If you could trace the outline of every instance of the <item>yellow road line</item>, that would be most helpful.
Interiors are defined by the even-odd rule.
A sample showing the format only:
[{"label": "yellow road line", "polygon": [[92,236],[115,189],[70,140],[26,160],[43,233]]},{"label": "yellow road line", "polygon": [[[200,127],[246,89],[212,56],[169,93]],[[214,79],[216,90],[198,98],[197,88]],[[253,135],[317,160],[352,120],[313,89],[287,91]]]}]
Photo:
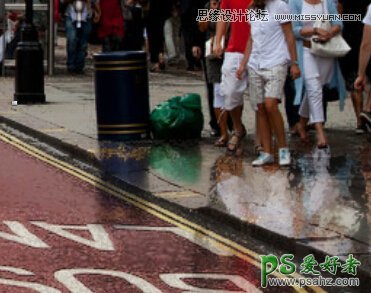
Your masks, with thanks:
[{"label": "yellow road line", "polygon": [[12,115],[19,115],[20,113],[14,110],[9,110],[11,111],[0,111],[0,114],[7,116]]},{"label": "yellow road line", "polygon": [[[36,148],[1,130],[0,131],[0,139],[5,142],[42,161],[82,180],[114,196],[124,200],[141,209],[165,221],[188,231],[198,237],[208,237],[213,244],[227,251],[253,265],[260,270],[261,267],[259,254],[233,241],[173,213],[161,207],[135,195],[127,192],[113,185],[103,181],[99,178],[54,157]],[[313,286],[309,288],[314,292],[322,293],[326,292],[322,288]],[[286,278],[288,277],[276,272],[272,274],[279,278]],[[298,292],[307,292],[306,290],[298,287],[293,288]],[[296,278],[305,278],[301,275],[297,273],[291,275]]]},{"label": "yellow road line", "polygon": [[66,131],[66,128],[51,128],[47,129],[39,129],[39,131],[47,133],[51,133],[62,132]]},{"label": "yellow road line", "polygon": [[187,191],[176,191],[158,192],[154,193],[154,195],[158,197],[172,199],[183,198],[200,197],[204,197],[204,196],[198,193],[192,192],[193,191],[189,191],[185,190]]},{"label": "yellow road line", "polygon": [[132,134],[145,133],[148,131],[146,130],[130,130],[116,131],[112,131],[98,130],[98,134],[103,134],[101,135],[108,134],[117,134],[115,135],[122,134]]}]

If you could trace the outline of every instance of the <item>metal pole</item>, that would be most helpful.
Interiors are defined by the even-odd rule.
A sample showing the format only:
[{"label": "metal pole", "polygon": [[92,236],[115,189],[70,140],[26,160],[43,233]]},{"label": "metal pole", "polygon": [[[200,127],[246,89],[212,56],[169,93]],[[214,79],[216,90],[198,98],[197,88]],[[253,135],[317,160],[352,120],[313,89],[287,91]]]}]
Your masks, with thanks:
[{"label": "metal pole", "polygon": [[54,48],[55,32],[54,25],[55,27],[54,18],[54,0],[50,0],[49,3],[49,22],[48,41],[48,68],[48,75],[53,75],[54,73],[54,68],[55,52]]},{"label": "metal pole", "polygon": [[44,82],[43,53],[41,45],[38,41],[38,33],[33,23],[33,0],[26,0],[26,19],[21,28],[21,35],[20,42],[18,42],[15,52],[16,69],[15,72],[15,85],[14,104],[41,103],[45,103]]},{"label": "metal pole", "polygon": [[26,15],[25,20],[27,24],[32,24],[33,18],[33,1],[31,0],[26,0]]}]

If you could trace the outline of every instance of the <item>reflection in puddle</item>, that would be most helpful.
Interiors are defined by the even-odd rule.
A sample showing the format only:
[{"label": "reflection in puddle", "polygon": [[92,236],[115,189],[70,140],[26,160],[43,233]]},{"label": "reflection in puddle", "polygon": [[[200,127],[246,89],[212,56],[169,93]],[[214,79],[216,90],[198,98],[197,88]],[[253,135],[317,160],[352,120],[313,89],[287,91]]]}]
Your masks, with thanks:
[{"label": "reflection in puddle", "polygon": [[[310,223],[322,227],[326,227],[330,230],[339,232],[346,235],[354,235],[361,229],[361,223],[365,218],[363,207],[365,203],[359,202],[365,190],[365,185],[360,171],[360,167],[356,160],[349,155],[332,157],[323,150],[316,150],[309,156],[298,159],[298,167],[302,173],[303,195],[304,210],[305,220]],[[353,189],[353,181],[355,181],[357,188]],[[364,240],[367,244],[367,238],[359,240]],[[367,236],[366,232],[363,237]]]},{"label": "reflection in puddle", "polygon": [[165,145],[155,146],[151,148],[149,155],[149,163],[152,169],[159,175],[165,179],[168,180],[179,183],[195,183],[199,181],[199,177],[202,170],[201,169],[202,159],[199,146],[187,147],[173,146],[166,144]]},{"label": "reflection in puddle", "polygon": [[126,144],[115,142],[106,142],[99,142],[99,157],[102,169],[106,172],[113,174],[130,174],[128,173],[144,170],[148,168],[148,157],[149,147]]},{"label": "reflection in puddle", "polygon": [[323,150],[317,150],[297,158],[291,169],[280,169],[276,166],[270,166],[262,168],[254,168],[241,159],[220,157],[215,163],[212,181],[217,183],[211,196],[210,204],[237,217],[286,235],[302,238],[311,237],[325,237],[329,232],[334,231],[343,235],[349,235],[367,243],[369,242],[366,203],[364,198],[365,190],[365,183],[362,175],[359,161],[350,155],[334,156]]},{"label": "reflection in puddle", "polygon": [[[154,192],[171,191],[178,186],[201,195],[207,195],[206,200],[192,201],[192,208],[200,208],[206,205],[262,227],[290,237],[306,238],[311,237],[327,237],[343,235],[368,243],[370,238],[368,201],[366,178],[370,178],[370,146],[352,143],[354,138],[336,134],[330,136],[333,147],[331,155],[323,151],[311,151],[297,145],[293,148],[299,152],[293,155],[293,164],[289,168],[281,169],[276,165],[253,169],[251,165],[251,153],[239,158],[223,155],[223,151],[207,144],[190,142],[184,142],[176,144],[151,144],[145,145],[101,144],[101,162],[104,170],[126,181],[146,190]],[[187,207],[189,203],[183,198],[182,204]]]},{"label": "reflection in puddle", "polygon": [[100,142],[100,149],[99,156],[102,170],[109,173],[117,176],[123,179],[127,179],[136,173],[136,177],[148,177],[147,171],[150,169],[154,171],[156,175],[167,181],[173,182],[179,184],[192,184],[198,182],[202,168],[202,158],[199,146],[195,145],[191,146],[163,144],[162,145],[140,146],[133,144],[127,144],[115,142],[106,142]]}]

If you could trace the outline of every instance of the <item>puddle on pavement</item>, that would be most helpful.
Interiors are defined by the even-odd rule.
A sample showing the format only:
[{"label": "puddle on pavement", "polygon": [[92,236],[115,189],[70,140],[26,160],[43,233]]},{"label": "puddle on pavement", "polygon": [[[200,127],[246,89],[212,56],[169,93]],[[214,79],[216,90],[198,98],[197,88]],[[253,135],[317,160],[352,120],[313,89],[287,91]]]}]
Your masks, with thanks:
[{"label": "puddle on pavement", "polygon": [[202,203],[202,208],[208,207],[230,214],[245,221],[256,224],[287,236],[297,238],[336,237],[340,234],[348,236],[364,243],[370,243],[370,224],[368,219],[369,211],[367,206],[370,187],[370,170],[371,163],[370,144],[365,140],[346,132],[332,131],[328,135],[332,147],[330,155],[323,151],[315,151],[294,139],[291,145],[294,161],[290,168],[281,169],[276,165],[255,169],[251,165],[253,154],[247,150],[242,158],[236,158],[224,155],[224,151],[204,142],[194,143],[157,144],[140,146],[120,143],[101,143],[100,157],[104,169],[122,179],[128,179],[139,186],[145,182],[145,186],[152,186],[147,182],[154,179],[148,174],[153,174],[164,181],[164,190],[169,183],[206,195],[207,201]]}]

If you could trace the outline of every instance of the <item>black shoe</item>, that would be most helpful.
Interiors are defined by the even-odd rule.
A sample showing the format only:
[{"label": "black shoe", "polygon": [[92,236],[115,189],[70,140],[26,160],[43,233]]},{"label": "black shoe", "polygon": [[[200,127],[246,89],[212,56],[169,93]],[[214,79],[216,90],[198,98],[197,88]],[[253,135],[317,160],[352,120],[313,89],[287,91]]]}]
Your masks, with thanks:
[{"label": "black shoe", "polygon": [[363,123],[369,124],[367,125],[371,125],[371,112],[362,112],[360,115],[361,120],[365,122]]},{"label": "black shoe", "polygon": [[195,71],[195,67],[193,66],[189,66],[185,69],[188,71],[193,71],[191,72]]},{"label": "black shoe", "polygon": [[363,125],[357,126],[356,130],[355,128],[355,133],[358,134],[362,134],[366,133],[367,129],[366,130],[366,126],[364,123]]},{"label": "black shoe", "polygon": [[362,121],[363,123],[364,121],[364,126],[366,130],[370,135],[371,133],[371,112],[362,112],[360,115],[360,117]]},{"label": "black shoe", "polygon": [[85,69],[76,69],[75,68],[74,73],[78,75],[83,75],[85,73],[84,70]]},{"label": "black shoe", "polygon": [[220,136],[220,132],[219,129],[211,129],[211,137],[219,137]]}]

